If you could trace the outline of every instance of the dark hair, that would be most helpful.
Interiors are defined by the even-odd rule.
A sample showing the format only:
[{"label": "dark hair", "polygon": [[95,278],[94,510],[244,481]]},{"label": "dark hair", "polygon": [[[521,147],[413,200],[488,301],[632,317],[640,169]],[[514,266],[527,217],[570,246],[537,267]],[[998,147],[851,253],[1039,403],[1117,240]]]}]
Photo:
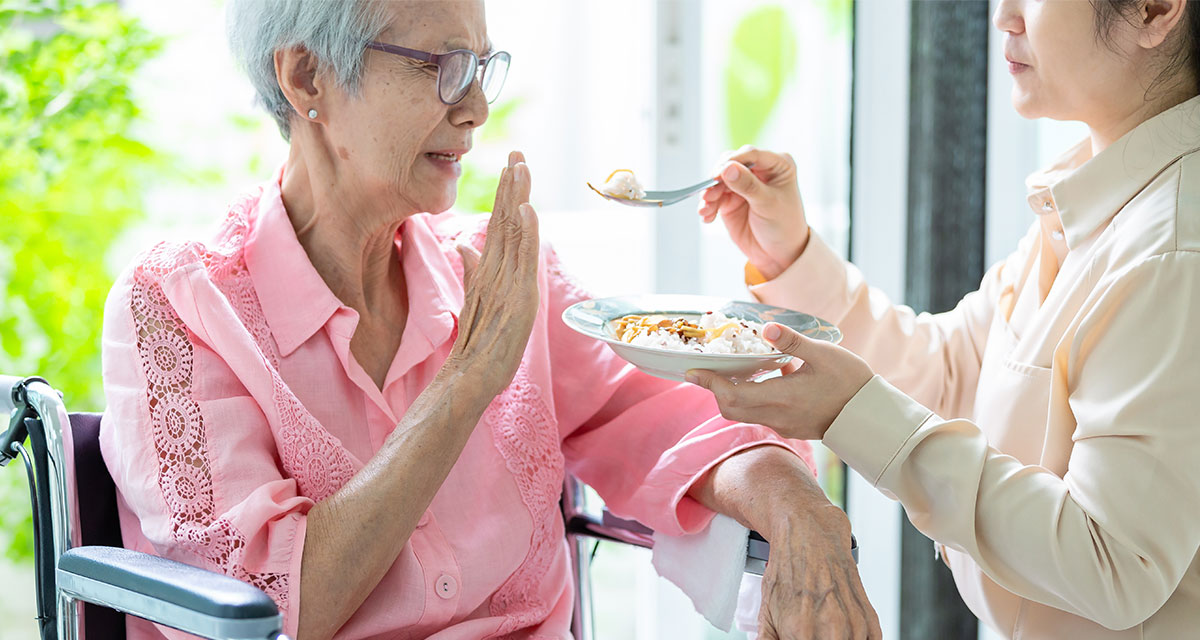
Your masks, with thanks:
[{"label": "dark hair", "polygon": [[[1169,42],[1165,43],[1164,55],[1165,65],[1152,85],[1147,90],[1147,97],[1155,87],[1164,84],[1170,89],[1172,80],[1182,71],[1190,72],[1193,93],[1200,93],[1200,8],[1193,5],[1193,0],[1185,0],[1184,14],[1175,31],[1184,30],[1173,38],[1173,44]],[[1117,19],[1124,19],[1132,23],[1139,14],[1138,10],[1141,0],[1090,0],[1096,15],[1096,37],[1110,45],[1113,25]]]}]

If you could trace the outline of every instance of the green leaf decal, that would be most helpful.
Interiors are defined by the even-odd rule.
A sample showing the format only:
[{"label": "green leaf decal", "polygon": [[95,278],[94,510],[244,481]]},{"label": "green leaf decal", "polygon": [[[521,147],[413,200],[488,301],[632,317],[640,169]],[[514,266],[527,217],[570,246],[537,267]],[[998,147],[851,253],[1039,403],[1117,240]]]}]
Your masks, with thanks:
[{"label": "green leaf decal", "polygon": [[791,27],[789,17],[783,6],[767,5],[752,10],[743,17],[734,29],[729,56],[725,69],[727,131],[731,148],[756,142],[778,101],[784,87],[794,70],[797,47],[796,36]]}]

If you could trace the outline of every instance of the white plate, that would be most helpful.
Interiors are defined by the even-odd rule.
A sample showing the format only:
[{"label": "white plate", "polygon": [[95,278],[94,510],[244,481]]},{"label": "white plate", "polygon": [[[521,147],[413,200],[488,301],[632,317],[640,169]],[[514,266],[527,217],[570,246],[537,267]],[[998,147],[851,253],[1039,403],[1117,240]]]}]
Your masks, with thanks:
[{"label": "white plate", "polygon": [[649,374],[669,380],[682,381],[688,369],[707,369],[733,379],[751,379],[781,367],[793,357],[777,352],[766,354],[709,354],[633,345],[619,340],[609,325],[610,321],[632,314],[646,315],[659,314],[670,316],[698,316],[708,311],[719,311],[732,318],[764,323],[775,322],[789,327],[811,338],[838,343],[841,339],[841,332],[836,326],[808,314],[769,305],[711,297],[687,295],[641,295],[593,299],[574,304],[565,310],[562,317],[567,326],[587,336],[606,342],[617,355]]}]

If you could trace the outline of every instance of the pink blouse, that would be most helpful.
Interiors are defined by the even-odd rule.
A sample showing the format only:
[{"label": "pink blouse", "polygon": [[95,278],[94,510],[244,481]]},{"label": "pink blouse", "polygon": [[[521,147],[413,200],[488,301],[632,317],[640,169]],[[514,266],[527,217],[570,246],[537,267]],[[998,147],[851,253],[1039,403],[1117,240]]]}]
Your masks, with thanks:
[{"label": "pink blouse", "polygon": [[[138,258],[113,287],[105,312],[103,367],[108,407],[101,436],[102,451],[118,488],[125,546],[226,573],[259,586],[279,604],[288,634],[297,632],[302,554],[308,509],[336,491],[374,455],[408,407],[443,365],[454,341],[463,298],[462,267],[455,246],[461,237],[481,248],[485,231],[478,218],[421,214],[405,221],[395,243],[409,287],[409,321],[381,390],[349,352],[358,314],[335,297],[310,262],[287,217],[277,178],[233,205],[214,243],[160,244]],[[553,251],[545,249],[539,275],[541,307],[522,363],[511,385],[493,401],[408,542],[380,583],[338,633],[339,638],[480,638],[519,633],[521,637],[567,638],[572,611],[573,587],[559,504],[565,470],[594,487],[612,510],[669,534],[696,532],[714,515],[686,494],[692,484],[716,463],[742,449],[770,442],[809,457],[808,445],[783,440],[762,426],[726,422],[705,390],[648,377],[617,358],[604,344],[571,332],[559,319],[565,307],[590,296],[563,273]],[[185,635],[130,618],[131,639]]]}]

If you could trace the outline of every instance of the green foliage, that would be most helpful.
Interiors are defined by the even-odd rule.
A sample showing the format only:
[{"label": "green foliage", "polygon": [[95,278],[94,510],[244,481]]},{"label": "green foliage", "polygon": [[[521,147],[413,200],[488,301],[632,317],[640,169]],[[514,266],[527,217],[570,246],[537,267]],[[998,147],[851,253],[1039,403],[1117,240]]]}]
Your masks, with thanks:
[{"label": "green foliage", "polygon": [[[161,157],[128,133],[139,114],[128,85],[135,72],[160,49],[160,42],[120,10],[117,3],[80,0],[0,0],[0,372],[15,375],[41,375],[62,391],[71,410],[96,410],[103,407],[100,364],[100,341],[104,300],[113,280],[103,264],[108,249],[118,234],[142,216],[142,193],[152,172],[164,166]],[[28,562],[31,552],[28,495],[20,467],[0,469],[0,545],[11,558]]]},{"label": "green foliage", "polygon": [[727,128],[730,149],[756,142],[778,101],[783,89],[795,66],[797,43],[787,12],[781,5],[766,5],[752,10],[745,15],[734,28],[728,61],[724,70]]},{"label": "green foliage", "polygon": [[[459,184],[455,209],[467,213],[477,213],[490,212],[493,207],[502,166],[484,168],[470,161],[463,163],[463,171]],[[480,146],[502,142],[509,139],[509,125],[512,114],[517,111],[522,102],[521,98],[518,97],[493,105],[487,121],[479,130],[478,142]]]}]

